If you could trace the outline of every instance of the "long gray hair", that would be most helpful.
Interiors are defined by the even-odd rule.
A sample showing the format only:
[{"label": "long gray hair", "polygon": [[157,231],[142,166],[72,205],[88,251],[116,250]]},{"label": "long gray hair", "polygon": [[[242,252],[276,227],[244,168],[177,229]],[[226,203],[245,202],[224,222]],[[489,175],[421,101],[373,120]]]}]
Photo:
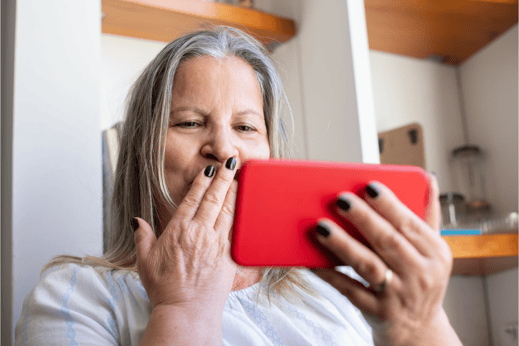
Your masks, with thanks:
[{"label": "long gray hair", "polygon": [[[106,242],[104,255],[100,258],[90,256],[83,258],[68,256],[61,256],[48,263],[46,268],[55,265],[73,262],[78,264],[136,271],[136,250],[131,220],[135,215],[145,219],[156,233],[166,225],[159,225],[158,204],[176,206],[167,188],[164,170],[166,135],[168,129],[174,76],[180,64],[188,59],[205,56],[221,59],[231,55],[241,58],[251,66],[255,73],[263,96],[264,115],[272,158],[290,158],[290,145],[281,114],[281,107],[284,103],[291,114],[280,78],[266,51],[258,41],[237,29],[225,27],[218,27],[213,30],[198,31],[179,38],[167,45],[147,67],[134,84],[128,96],[126,114],[120,138],[120,148],[115,177],[109,222],[109,233]],[[285,297],[298,296],[296,287],[309,293],[314,292],[304,279],[299,270],[269,268],[264,272],[261,287],[266,287],[267,296],[272,292]]]}]

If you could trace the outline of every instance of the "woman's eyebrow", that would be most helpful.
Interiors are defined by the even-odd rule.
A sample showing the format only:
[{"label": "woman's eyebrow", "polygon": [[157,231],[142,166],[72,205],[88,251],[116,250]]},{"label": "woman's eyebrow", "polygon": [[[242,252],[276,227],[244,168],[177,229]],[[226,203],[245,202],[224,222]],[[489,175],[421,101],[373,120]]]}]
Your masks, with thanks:
[{"label": "woman's eyebrow", "polygon": [[206,114],[208,113],[198,107],[185,106],[181,107],[175,108],[171,110],[170,115],[173,115],[174,113],[188,111],[204,116],[208,115]]},{"label": "woman's eyebrow", "polygon": [[[189,111],[203,116],[207,116],[207,112],[197,107],[191,106],[184,106],[176,108],[175,108],[171,110],[170,115],[172,115],[179,112]],[[255,115],[263,119],[263,115],[252,109],[246,109],[235,113],[235,116],[240,116],[250,114]]]},{"label": "woman's eyebrow", "polygon": [[263,119],[263,114],[261,114],[255,111],[256,110],[249,109],[245,109],[247,110],[243,110],[236,113],[235,115],[238,116],[250,114],[255,115]]}]

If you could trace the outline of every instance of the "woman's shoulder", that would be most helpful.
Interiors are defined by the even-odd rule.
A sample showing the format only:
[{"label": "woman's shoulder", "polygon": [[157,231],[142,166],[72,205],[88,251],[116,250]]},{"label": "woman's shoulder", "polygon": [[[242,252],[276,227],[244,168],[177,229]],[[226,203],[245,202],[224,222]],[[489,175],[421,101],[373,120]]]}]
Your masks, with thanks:
[{"label": "woman's shoulder", "polygon": [[137,274],[129,270],[117,270],[112,268],[102,267],[95,267],[88,265],[81,265],[73,263],[69,263],[59,266],[55,266],[48,269],[43,273],[41,279],[35,288],[49,288],[75,290],[73,289],[81,290],[85,289],[89,290],[96,289],[101,290],[115,288],[125,290],[123,289],[128,286],[127,282],[131,281],[140,282]]},{"label": "woman's shoulder", "polygon": [[50,332],[54,341],[78,342],[84,335],[95,335],[105,342],[111,340],[120,340],[121,330],[128,322],[128,316],[134,313],[136,309],[147,311],[150,304],[145,291],[137,276],[130,271],[80,265],[71,263],[51,268],[44,272],[41,279],[26,297],[21,317],[16,327],[17,343],[24,339],[36,341],[40,341],[48,337]]},{"label": "woman's shoulder", "polygon": [[76,299],[80,299],[86,304],[105,305],[112,310],[126,308],[132,305],[141,303],[140,305],[149,303],[148,297],[144,288],[137,274],[130,270],[123,270],[99,266],[81,265],[73,263],[69,263],[61,266],[57,266],[49,269],[43,273],[42,278],[33,291],[36,295],[42,291],[46,294],[54,294],[61,297],[60,300],[66,299],[68,295],[74,294]]},{"label": "woman's shoulder", "polygon": [[40,281],[38,285],[53,284],[60,285],[66,282],[73,283],[77,282],[78,273],[81,272],[81,276],[91,279],[93,284],[100,282],[101,277],[100,276],[103,272],[108,270],[108,268],[100,267],[99,268],[86,265],[81,265],[74,263],[66,263],[68,264],[57,265],[49,268],[42,273]]}]

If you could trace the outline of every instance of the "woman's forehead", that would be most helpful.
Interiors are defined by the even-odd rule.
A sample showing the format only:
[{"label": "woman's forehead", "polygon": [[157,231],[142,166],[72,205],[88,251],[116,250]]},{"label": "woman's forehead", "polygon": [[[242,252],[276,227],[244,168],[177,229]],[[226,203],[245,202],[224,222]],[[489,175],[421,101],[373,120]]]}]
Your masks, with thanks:
[{"label": "woman's forehead", "polygon": [[174,83],[185,83],[191,81],[207,80],[211,77],[216,78],[225,75],[234,76],[248,79],[253,78],[257,84],[256,74],[250,65],[244,60],[233,55],[230,55],[222,58],[218,58],[210,56],[204,56],[192,58],[182,62],[178,67],[174,79]]},{"label": "woman's forehead", "polygon": [[236,107],[243,111],[250,109],[257,113],[263,113],[263,96],[255,73],[248,63],[242,59],[234,56],[229,56],[221,59],[205,56],[189,59],[180,65],[175,76],[172,97],[172,109],[194,106],[194,104],[201,108],[208,107],[216,102],[234,102]]}]

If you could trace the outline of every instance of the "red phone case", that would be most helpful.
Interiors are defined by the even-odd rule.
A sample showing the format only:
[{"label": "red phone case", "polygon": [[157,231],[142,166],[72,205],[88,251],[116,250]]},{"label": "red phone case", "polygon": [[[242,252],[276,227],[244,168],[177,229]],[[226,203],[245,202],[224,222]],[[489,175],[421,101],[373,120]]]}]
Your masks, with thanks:
[{"label": "red phone case", "polygon": [[332,268],[342,264],[334,255],[317,242],[314,229],[319,218],[328,218],[340,225],[356,238],[366,243],[353,226],[338,216],[335,204],[338,193],[345,191],[351,191],[363,198],[367,184],[373,180],[380,181],[391,189],[403,203],[407,205],[413,212],[423,219],[428,200],[429,180],[425,171],[418,167],[408,166],[281,160],[250,160],[242,166],[238,179],[239,183],[231,245],[231,256],[236,263],[246,266],[276,266],[287,267],[294,266]]}]

